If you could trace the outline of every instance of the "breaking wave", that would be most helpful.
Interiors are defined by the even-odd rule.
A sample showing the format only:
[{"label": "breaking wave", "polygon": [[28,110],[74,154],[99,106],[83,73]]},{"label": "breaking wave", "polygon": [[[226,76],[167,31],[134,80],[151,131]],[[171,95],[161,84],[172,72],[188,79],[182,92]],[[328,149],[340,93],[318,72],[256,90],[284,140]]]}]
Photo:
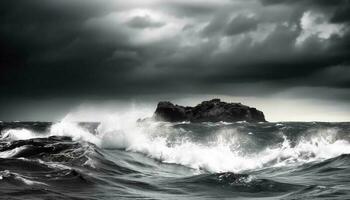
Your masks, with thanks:
[{"label": "breaking wave", "polygon": [[[39,188],[40,194],[54,194],[60,197],[88,197],[89,191],[80,192],[81,184],[104,195],[111,192],[119,197],[156,197],[165,198],[180,193],[184,199],[202,194],[209,198],[215,195],[215,188],[222,191],[221,196],[226,198],[233,194],[252,198],[260,191],[264,191],[264,196],[275,196],[286,198],[300,197],[304,194],[317,197],[321,194],[314,191],[322,190],[322,194],[330,195],[336,193],[349,194],[341,187],[336,189],[326,181],[328,176],[334,177],[334,173],[349,174],[350,155],[350,146],[348,133],[350,129],[350,123],[264,123],[252,124],[244,122],[236,123],[191,123],[141,122],[137,122],[139,115],[131,113],[112,117],[99,123],[78,123],[64,120],[58,123],[38,123],[29,125],[18,122],[7,125],[3,121],[0,142],[0,182],[6,183],[1,189],[12,190],[5,194],[10,196],[14,186],[23,185],[25,191]],[[64,196],[67,185],[73,196]]]}]

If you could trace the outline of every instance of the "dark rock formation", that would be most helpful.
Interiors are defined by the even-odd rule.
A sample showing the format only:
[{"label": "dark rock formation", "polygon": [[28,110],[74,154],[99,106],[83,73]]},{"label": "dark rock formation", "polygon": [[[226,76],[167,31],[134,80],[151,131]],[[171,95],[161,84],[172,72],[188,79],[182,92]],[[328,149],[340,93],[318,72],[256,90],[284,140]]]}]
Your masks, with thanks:
[{"label": "dark rock formation", "polygon": [[255,108],[249,107],[240,103],[228,103],[220,101],[220,99],[214,99],[212,100],[203,102],[194,107],[186,107],[178,105],[175,105],[170,102],[159,102],[155,112],[153,116],[153,119],[161,121],[176,122],[182,121],[199,122],[217,122],[221,121],[230,122],[244,121],[251,122],[264,122],[266,121],[263,113]]}]

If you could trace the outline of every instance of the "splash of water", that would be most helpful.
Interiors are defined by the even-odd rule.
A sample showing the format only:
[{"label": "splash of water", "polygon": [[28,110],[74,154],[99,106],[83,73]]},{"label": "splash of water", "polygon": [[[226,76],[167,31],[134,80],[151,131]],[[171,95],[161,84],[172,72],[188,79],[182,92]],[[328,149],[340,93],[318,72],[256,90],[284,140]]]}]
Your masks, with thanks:
[{"label": "splash of water", "polygon": [[[77,141],[88,142],[92,143],[102,148],[110,148],[123,149],[127,151],[141,153],[149,157],[168,163],[180,164],[195,169],[213,172],[239,172],[267,167],[279,167],[289,165],[297,165],[318,160],[322,160],[335,157],[345,153],[350,153],[350,145],[348,141],[337,138],[337,130],[319,130],[314,134],[309,134],[308,137],[301,137],[296,143],[292,145],[290,140],[282,134],[284,138],[282,143],[273,146],[269,146],[258,152],[247,152],[241,144],[242,138],[237,130],[221,130],[210,136],[210,140],[204,140],[196,141],[187,136],[192,133],[182,135],[178,133],[187,131],[178,128],[174,128],[173,124],[157,122],[137,123],[137,119],[145,113],[138,112],[134,111],[121,114],[109,115],[105,118],[97,128],[96,135],[74,123],[65,120],[52,126],[50,130],[45,136],[68,136]],[[6,131],[2,134],[2,138],[14,140],[42,137],[44,136],[25,129],[16,130],[12,129]]]}]

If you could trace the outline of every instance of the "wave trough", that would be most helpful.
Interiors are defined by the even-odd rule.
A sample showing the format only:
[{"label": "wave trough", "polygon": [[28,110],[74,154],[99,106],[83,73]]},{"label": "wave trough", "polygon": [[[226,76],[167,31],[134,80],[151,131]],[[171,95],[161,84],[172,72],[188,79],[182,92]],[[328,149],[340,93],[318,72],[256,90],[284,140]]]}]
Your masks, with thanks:
[{"label": "wave trough", "polygon": [[268,197],[280,199],[295,199],[309,197],[318,198],[333,197],[346,199],[350,194],[347,188],[350,184],[343,178],[350,175],[350,139],[348,135],[350,128],[350,123],[258,123],[254,124],[242,122],[238,123],[196,123],[136,122],[135,117],[121,116],[99,123],[76,123],[65,121],[54,123],[35,122],[31,123],[13,122],[1,122],[0,155],[0,193],[6,197],[16,198],[13,193],[25,194],[30,193],[33,198],[51,195],[61,198],[85,198],[100,199],[127,198],[149,198],[164,199],[168,198],[189,199],[200,196],[204,198],[229,198],[236,197],[253,198]]}]

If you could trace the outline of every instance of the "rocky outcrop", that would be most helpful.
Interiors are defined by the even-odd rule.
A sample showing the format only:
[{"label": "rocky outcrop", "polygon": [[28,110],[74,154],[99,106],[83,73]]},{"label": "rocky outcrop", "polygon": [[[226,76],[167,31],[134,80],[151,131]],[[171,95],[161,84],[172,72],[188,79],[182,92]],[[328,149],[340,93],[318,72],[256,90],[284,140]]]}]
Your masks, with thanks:
[{"label": "rocky outcrop", "polygon": [[159,102],[155,112],[152,118],[159,121],[177,122],[181,121],[200,122],[221,122],[219,121],[230,122],[244,121],[251,122],[266,122],[263,112],[251,107],[238,103],[229,103],[223,102],[219,99],[214,99],[212,100],[203,102],[194,107],[186,107],[178,105],[175,105],[170,102]]}]

